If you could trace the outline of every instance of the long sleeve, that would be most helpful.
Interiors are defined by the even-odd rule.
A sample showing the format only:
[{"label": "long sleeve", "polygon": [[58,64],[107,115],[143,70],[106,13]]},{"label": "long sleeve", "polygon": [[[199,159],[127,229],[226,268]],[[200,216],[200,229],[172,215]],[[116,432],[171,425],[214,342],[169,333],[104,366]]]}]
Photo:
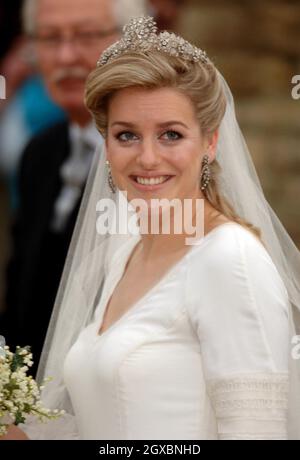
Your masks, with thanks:
[{"label": "long sleeve", "polygon": [[37,418],[32,416],[28,416],[26,422],[19,427],[26,433],[30,440],[80,440],[78,429],[76,423],[75,416],[69,414],[65,414],[54,420],[41,421]]},{"label": "long sleeve", "polygon": [[206,242],[199,259],[196,251],[192,254],[187,281],[187,297],[188,311],[192,325],[198,336],[207,388],[217,419],[219,439],[287,439],[288,358],[288,300],[285,288],[276,268],[267,252],[257,239],[247,230],[238,226],[228,226],[218,237]]}]

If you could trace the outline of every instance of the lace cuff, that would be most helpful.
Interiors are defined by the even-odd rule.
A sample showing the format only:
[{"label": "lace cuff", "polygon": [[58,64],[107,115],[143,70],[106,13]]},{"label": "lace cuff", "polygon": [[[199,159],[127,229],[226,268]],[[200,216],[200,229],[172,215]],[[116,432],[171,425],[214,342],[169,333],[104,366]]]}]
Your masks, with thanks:
[{"label": "lace cuff", "polygon": [[20,424],[20,428],[24,431],[31,440],[80,440],[79,435],[74,416],[73,415],[65,414],[57,419],[48,421],[42,422],[35,417],[31,416],[27,417],[25,424]]},{"label": "lace cuff", "polygon": [[224,440],[237,440],[241,439],[266,440],[282,440],[287,439],[287,419],[288,397],[288,373],[271,374],[242,374],[229,378],[210,380],[207,383],[209,395],[216,414],[218,426],[219,439]]}]

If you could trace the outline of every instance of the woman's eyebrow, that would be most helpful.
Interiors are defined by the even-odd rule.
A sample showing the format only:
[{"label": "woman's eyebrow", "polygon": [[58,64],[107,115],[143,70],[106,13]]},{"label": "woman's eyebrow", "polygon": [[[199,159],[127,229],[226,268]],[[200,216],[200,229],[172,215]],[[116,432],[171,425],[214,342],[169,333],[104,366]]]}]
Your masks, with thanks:
[{"label": "woman's eyebrow", "polygon": [[[167,121],[167,122],[159,123],[156,125],[159,127],[166,127],[176,125],[180,125],[187,129],[189,127],[182,122],[177,120],[176,120]],[[116,125],[120,125],[132,128],[134,128],[138,127],[135,123],[122,121],[116,121],[112,123],[111,126],[112,127]]]}]

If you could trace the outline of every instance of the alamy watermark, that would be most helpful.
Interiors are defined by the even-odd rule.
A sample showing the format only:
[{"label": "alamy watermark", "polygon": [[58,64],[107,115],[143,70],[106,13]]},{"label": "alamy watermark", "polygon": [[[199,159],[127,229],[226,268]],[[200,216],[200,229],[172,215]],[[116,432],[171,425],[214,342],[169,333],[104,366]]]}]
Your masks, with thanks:
[{"label": "alamy watermark", "polygon": [[0,99],[6,99],[6,80],[4,76],[0,75]]},{"label": "alamy watermark", "polygon": [[178,234],[193,235],[193,237],[186,237],[185,240],[186,245],[196,245],[200,243],[200,239],[204,236],[204,199],[187,199],[181,200],[176,198],[172,200],[164,199],[153,199],[149,200],[139,199],[127,200],[127,191],[122,191],[118,196],[117,202],[110,198],[99,200],[96,206],[96,211],[100,214],[97,219],[96,226],[97,233],[103,235],[109,234],[114,235],[118,234],[123,235],[129,234],[133,235],[144,234],[165,234],[163,235]]},{"label": "alamy watermark", "polygon": [[293,99],[296,100],[300,99],[300,75],[294,75],[292,78],[291,82],[294,86],[295,85],[292,89],[291,94]]}]

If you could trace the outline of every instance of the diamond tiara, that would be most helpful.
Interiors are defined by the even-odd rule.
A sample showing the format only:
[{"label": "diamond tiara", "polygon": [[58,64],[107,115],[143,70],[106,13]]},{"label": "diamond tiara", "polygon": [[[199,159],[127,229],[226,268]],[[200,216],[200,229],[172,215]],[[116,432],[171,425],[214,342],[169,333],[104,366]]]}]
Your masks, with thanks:
[{"label": "diamond tiara", "polygon": [[165,52],[171,56],[180,57],[191,62],[197,62],[208,63],[209,61],[206,52],[194,46],[184,39],[172,33],[165,31],[157,34],[158,29],[156,23],[152,17],[147,17],[144,16],[131,19],[129,23],[123,27],[123,37],[104,51],[97,63],[97,66],[102,66],[121,55],[131,51],[145,52],[152,50]]}]

